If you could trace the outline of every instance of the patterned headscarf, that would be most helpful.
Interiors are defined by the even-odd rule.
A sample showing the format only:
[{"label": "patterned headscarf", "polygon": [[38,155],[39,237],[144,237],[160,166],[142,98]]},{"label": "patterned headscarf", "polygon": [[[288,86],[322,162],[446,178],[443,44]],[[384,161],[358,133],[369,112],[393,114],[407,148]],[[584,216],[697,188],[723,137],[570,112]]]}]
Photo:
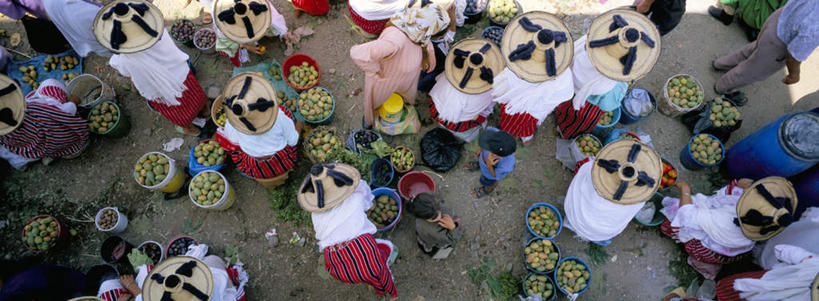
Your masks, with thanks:
[{"label": "patterned headscarf", "polygon": [[430,41],[431,37],[449,26],[450,20],[449,16],[444,8],[437,4],[430,3],[420,8],[416,7],[411,7],[397,14],[390,19],[391,23],[405,33],[409,39],[419,44],[423,44]]}]

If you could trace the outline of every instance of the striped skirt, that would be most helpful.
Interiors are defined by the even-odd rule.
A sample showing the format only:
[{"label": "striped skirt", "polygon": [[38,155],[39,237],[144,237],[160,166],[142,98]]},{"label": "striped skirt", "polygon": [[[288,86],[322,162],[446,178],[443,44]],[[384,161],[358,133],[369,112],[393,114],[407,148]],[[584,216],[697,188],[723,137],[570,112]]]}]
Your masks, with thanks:
[{"label": "striped skirt", "polygon": [[379,296],[383,296],[388,295],[393,298],[397,298],[397,292],[394,283],[392,274],[387,263],[390,251],[388,246],[377,244],[371,234],[364,234],[354,239],[335,246],[328,247],[323,250],[325,262],[325,269],[335,278],[346,283],[365,283],[374,287]]},{"label": "striped skirt", "polygon": [[87,120],[64,112],[53,106],[41,103],[29,102],[23,119],[19,127],[8,134],[0,136],[0,144],[4,145],[10,152],[26,158],[33,159],[48,157],[53,158],[59,158],[69,156],[82,150],[88,142],[90,133]]},{"label": "striped skirt", "polygon": [[575,110],[571,100],[569,100],[560,104],[554,111],[559,132],[564,139],[571,139],[583,134],[586,134],[591,132],[598,122],[600,118],[605,112],[600,109],[599,107],[588,102],[579,110]]},{"label": "striped skirt", "polygon": [[529,137],[533,136],[538,125],[539,120],[527,113],[520,113],[512,115],[505,112],[506,104],[501,104],[500,123],[500,129],[507,132],[516,137]]},{"label": "striped skirt", "polygon": [[[693,239],[683,244],[688,255],[699,261],[712,264],[729,264],[743,260],[748,253],[735,256],[727,256],[719,254],[702,245],[701,241]],[[678,236],[679,228],[672,227],[670,222],[667,218],[661,225],[661,232],[662,232],[673,239],[677,239]]]},{"label": "striped skirt", "polygon": [[368,20],[362,17],[355,12],[348,4],[348,9],[350,13],[352,21],[366,32],[372,34],[377,34],[381,33],[389,19],[377,20]]},{"label": "striped skirt", "polygon": [[739,297],[739,291],[734,290],[734,284],[735,280],[745,278],[760,279],[767,271],[763,270],[759,271],[740,273],[728,276],[718,281],[716,291],[716,295],[720,301],[735,301],[746,300]]},{"label": "striped skirt", "polygon": [[292,0],[293,6],[298,9],[306,12],[312,15],[323,15],[328,13],[329,9],[329,0]]},{"label": "striped skirt", "polygon": [[169,106],[156,101],[150,100],[149,103],[151,107],[175,125],[185,128],[191,124],[193,120],[207,103],[208,99],[191,70],[184,82],[186,88],[181,97],[176,99],[181,103],[176,106]]},{"label": "striped skirt", "polygon": [[439,113],[432,99],[430,97],[430,115],[440,124],[445,128],[451,131],[461,133],[482,125],[486,120],[486,116],[480,115],[475,119],[467,121],[459,122],[455,123],[447,121],[439,117]]},{"label": "striped skirt", "polygon": [[246,175],[255,179],[268,179],[276,177],[289,171],[294,167],[297,160],[297,150],[295,146],[288,146],[284,148],[268,158],[264,159],[255,158],[240,150],[231,152],[231,157],[238,170]]}]

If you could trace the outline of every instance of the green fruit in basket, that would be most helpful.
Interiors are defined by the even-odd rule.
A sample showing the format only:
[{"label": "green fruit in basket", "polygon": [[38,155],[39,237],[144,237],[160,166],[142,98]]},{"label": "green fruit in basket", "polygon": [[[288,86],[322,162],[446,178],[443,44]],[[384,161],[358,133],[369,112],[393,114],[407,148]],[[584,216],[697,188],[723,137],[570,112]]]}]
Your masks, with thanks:
[{"label": "green fruit in basket", "polygon": [[303,117],[309,121],[320,121],[326,119],[331,114],[333,107],[334,99],[327,91],[319,87],[315,87],[301,93],[299,97],[298,107]]},{"label": "green fruit in basket", "polygon": [[574,293],[579,292],[588,286],[588,280],[590,275],[589,272],[584,265],[574,260],[566,260],[560,264],[556,273],[556,281],[558,286],[570,293]]},{"label": "green fruit in basket", "polygon": [[552,242],[553,241],[540,239],[532,242],[524,248],[525,263],[531,268],[539,272],[545,272],[553,270],[558,260],[559,256]]},{"label": "green fruit in basket", "polygon": [[582,135],[577,138],[575,143],[576,143],[580,152],[587,156],[595,156],[599,151],[602,146],[599,141],[590,135]]},{"label": "green fruit in basket", "polygon": [[552,296],[554,292],[554,288],[552,284],[549,280],[547,276],[539,275],[531,275],[525,280],[524,285],[526,289],[526,295],[531,296],[536,294],[541,296],[545,300]]},{"label": "green fruit in basket", "polygon": [[207,167],[224,163],[224,157],[225,151],[219,144],[219,143],[213,140],[205,141],[200,143],[194,147],[194,155],[197,163],[203,165]]},{"label": "green fruit in basket", "polygon": [[381,195],[373,202],[373,206],[367,211],[367,215],[370,221],[374,223],[378,228],[382,228],[392,223],[398,215],[398,208],[396,200],[386,195]]},{"label": "green fruit in basket", "polygon": [[321,130],[316,130],[312,132],[306,141],[305,147],[316,160],[320,162],[325,162],[329,153],[342,148],[340,141],[341,141],[332,131],[325,129]]},{"label": "green fruit in basket", "polygon": [[598,125],[605,126],[612,124],[614,112],[612,111],[609,112],[606,112],[606,113],[602,115],[598,122]]},{"label": "green fruit in basket", "polygon": [[692,141],[690,147],[692,157],[699,162],[709,166],[717,163],[722,157],[722,146],[717,140],[703,134],[694,137]]},{"label": "green fruit in basket", "polygon": [[145,186],[154,186],[161,183],[168,175],[167,174],[170,170],[170,164],[167,158],[163,155],[150,154],[139,159],[134,169],[134,175],[137,182]]},{"label": "green fruit in basket", "polygon": [[113,127],[118,119],[118,110],[116,106],[107,102],[103,102],[93,107],[88,118],[90,130],[95,133],[103,134]]},{"label": "green fruit in basket", "polygon": [[291,66],[289,69],[289,74],[287,78],[290,83],[299,88],[305,88],[314,85],[318,80],[318,72],[314,66],[310,65],[306,62],[302,62],[302,64],[298,65]]},{"label": "green fruit in basket", "polygon": [[192,200],[201,205],[208,206],[218,203],[221,198],[226,187],[226,183],[218,173],[209,171],[205,171],[195,176],[192,180],[193,187],[190,191],[190,196]]},{"label": "green fruit in basket", "polygon": [[667,93],[670,100],[674,105],[680,108],[687,109],[697,107],[703,100],[703,92],[694,79],[687,76],[678,76],[673,78],[668,84],[667,89]]},{"label": "green fruit in basket", "polygon": [[548,207],[540,206],[531,210],[527,218],[530,228],[537,234],[546,237],[553,237],[560,224],[560,223],[554,211]]}]

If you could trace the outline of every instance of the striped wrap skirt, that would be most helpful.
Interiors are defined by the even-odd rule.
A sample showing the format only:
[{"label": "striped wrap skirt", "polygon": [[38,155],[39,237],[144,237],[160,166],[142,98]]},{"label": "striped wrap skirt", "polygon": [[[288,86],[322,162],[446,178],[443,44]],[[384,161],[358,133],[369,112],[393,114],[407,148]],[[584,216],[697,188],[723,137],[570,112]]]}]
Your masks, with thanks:
[{"label": "striped wrap skirt", "polygon": [[156,111],[175,125],[185,128],[191,124],[193,120],[207,103],[208,99],[198,81],[191,70],[184,82],[186,88],[181,97],[177,98],[180,104],[176,106],[170,106],[150,99],[148,102],[152,109]]},{"label": "striped wrap skirt", "polygon": [[435,119],[440,125],[449,130],[455,132],[461,133],[483,125],[486,120],[486,116],[480,115],[475,119],[456,123],[447,121],[439,117],[440,115],[432,99],[430,99],[430,113],[431,117]]},{"label": "striped wrap skirt", "polygon": [[393,277],[387,262],[390,254],[390,249],[387,245],[377,243],[371,234],[363,234],[352,240],[323,249],[326,270],[335,278],[346,283],[364,283],[373,286],[379,296],[388,295],[393,298],[397,298],[397,291],[395,287]]},{"label": "striped wrap skirt", "polygon": [[539,122],[538,119],[527,113],[522,113],[512,114],[506,113],[506,104],[501,104],[500,117],[500,129],[507,132],[516,137],[524,138],[533,136],[537,127]]},{"label": "striped wrap skirt", "polygon": [[606,113],[596,105],[586,102],[580,110],[575,110],[571,100],[559,104],[554,111],[556,121],[558,129],[563,139],[572,139],[580,135],[590,133],[597,124],[601,116]]},{"label": "striped wrap skirt", "polygon": [[716,295],[719,301],[735,301],[746,300],[739,297],[739,292],[734,289],[734,284],[735,280],[745,278],[759,279],[768,271],[763,270],[759,271],[740,273],[728,276],[718,281],[716,289]]},{"label": "striped wrap skirt", "polygon": [[87,120],[64,112],[52,105],[28,101],[24,118],[16,129],[5,135],[0,136],[0,143],[13,153],[25,158],[34,159],[47,157],[52,158],[60,158],[70,156],[83,150],[88,144],[90,133]]},{"label": "striped wrap skirt", "polygon": [[373,34],[380,34],[384,28],[389,19],[377,20],[368,20],[362,17],[355,12],[348,4],[348,9],[350,13],[352,21],[363,30],[368,33]]}]

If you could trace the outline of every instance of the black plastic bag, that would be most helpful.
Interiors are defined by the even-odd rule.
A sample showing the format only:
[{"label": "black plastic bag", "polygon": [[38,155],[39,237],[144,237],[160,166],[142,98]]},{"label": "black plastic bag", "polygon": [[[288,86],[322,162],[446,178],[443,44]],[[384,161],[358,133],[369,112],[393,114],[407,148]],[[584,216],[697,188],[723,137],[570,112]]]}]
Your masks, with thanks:
[{"label": "black plastic bag", "polygon": [[444,172],[449,170],[456,165],[461,155],[461,151],[463,143],[447,130],[440,128],[435,128],[426,133],[423,137],[421,141],[422,158],[426,165],[438,172]]},{"label": "black plastic bag", "polygon": [[[742,120],[737,120],[734,125],[722,126],[716,126],[709,118],[714,101],[712,100],[701,109],[684,114],[681,118],[682,122],[691,130],[693,134],[698,134],[703,133],[710,134],[718,138],[723,143],[727,142],[732,132],[740,128],[742,124]],[[719,98],[720,101],[727,101],[736,107],[730,100]]]}]

